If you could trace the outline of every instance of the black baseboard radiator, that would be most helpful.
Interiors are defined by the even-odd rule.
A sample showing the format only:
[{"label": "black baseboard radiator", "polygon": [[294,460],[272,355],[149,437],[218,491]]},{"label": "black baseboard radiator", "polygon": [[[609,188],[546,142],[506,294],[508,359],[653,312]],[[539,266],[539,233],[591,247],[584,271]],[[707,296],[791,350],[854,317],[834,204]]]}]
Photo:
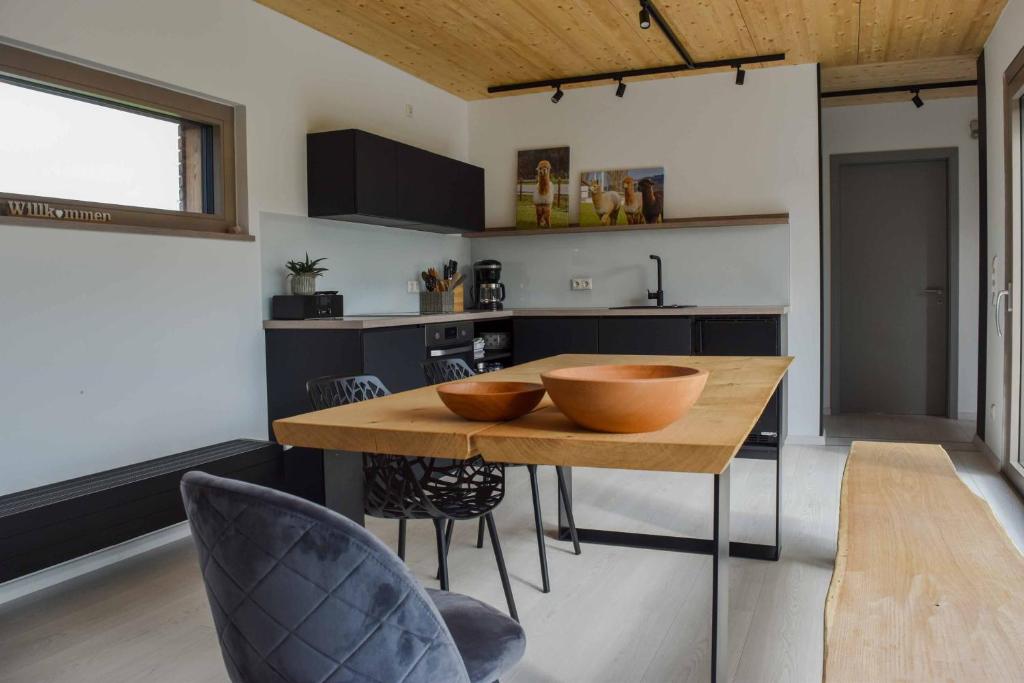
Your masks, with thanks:
[{"label": "black baseboard radiator", "polygon": [[180,478],[191,469],[286,490],[292,488],[287,485],[282,446],[271,442],[239,439],[0,497],[0,582],[4,582],[180,522],[186,519],[179,491]]}]

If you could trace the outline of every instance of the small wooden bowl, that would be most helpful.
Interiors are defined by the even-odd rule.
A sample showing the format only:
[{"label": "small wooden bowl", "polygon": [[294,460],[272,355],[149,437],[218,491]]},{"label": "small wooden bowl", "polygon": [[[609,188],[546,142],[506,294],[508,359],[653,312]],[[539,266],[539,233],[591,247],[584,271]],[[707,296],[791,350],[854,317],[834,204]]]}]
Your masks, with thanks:
[{"label": "small wooden bowl", "polygon": [[682,418],[696,402],[703,390],[708,377],[708,372],[694,368],[665,365],[601,365],[557,369],[542,374],[542,380],[553,402],[570,420],[583,427],[596,431],[618,433],[639,433],[659,430]]},{"label": "small wooden bowl", "polygon": [[454,413],[468,420],[492,422],[512,420],[528,413],[536,407],[545,394],[545,388],[541,384],[520,382],[488,381],[475,381],[444,384],[437,386],[437,391],[444,404]]}]

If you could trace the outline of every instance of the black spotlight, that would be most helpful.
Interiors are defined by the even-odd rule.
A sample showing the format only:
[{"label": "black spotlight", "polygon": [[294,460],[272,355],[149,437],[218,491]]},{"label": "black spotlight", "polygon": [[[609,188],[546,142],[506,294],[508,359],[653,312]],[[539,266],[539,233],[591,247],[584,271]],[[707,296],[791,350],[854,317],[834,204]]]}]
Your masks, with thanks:
[{"label": "black spotlight", "polygon": [[919,90],[912,90],[913,96],[911,101],[912,101],[916,108],[920,108],[924,106],[924,102],[920,96]]},{"label": "black spotlight", "polygon": [[639,12],[639,21],[641,29],[649,29],[651,25],[651,21],[650,14],[647,7],[647,3],[642,0],[641,3],[641,8]]},{"label": "black spotlight", "polygon": [[745,72],[742,66],[737,66],[737,69],[735,81],[736,85],[743,85],[745,80]]},{"label": "black spotlight", "polygon": [[618,85],[614,94],[621,99],[624,95],[626,90],[626,85],[621,78],[618,81]]},{"label": "black spotlight", "polygon": [[563,98],[564,94],[562,90],[560,85],[557,85],[555,93],[551,97],[551,101],[556,104]]}]

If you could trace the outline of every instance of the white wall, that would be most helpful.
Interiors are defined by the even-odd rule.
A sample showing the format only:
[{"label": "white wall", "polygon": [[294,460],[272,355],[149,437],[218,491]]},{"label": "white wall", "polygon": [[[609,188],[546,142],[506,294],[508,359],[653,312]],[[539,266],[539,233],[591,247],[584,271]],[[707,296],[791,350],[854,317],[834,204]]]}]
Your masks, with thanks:
[{"label": "white wall", "polygon": [[[789,304],[789,352],[797,358],[789,376],[789,432],[794,435],[817,435],[819,417],[819,293],[817,103],[814,65],[751,70],[743,87],[734,85],[731,73],[631,83],[624,98],[615,98],[612,86],[569,90],[558,105],[552,104],[548,93],[474,102],[469,105],[469,161],[486,167],[487,226],[498,227],[513,224],[516,150],[570,145],[570,221],[577,216],[579,172],[635,166],[665,166],[665,217],[777,212],[790,212],[790,226],[726,228],[630,234],[599,234],[472,240],[473,259],[492,257],[506,263],[511,305],[611,305],[637,303],[654,281],[648,254],[657,253],[665,258],[668,303],[727,304]],[[593,293],[569,292],[568,279],[574,275],[595,277]]]},{"label": "white wall", "polygon": [[344,294],[345,314],[418,311],[418,294],[407,292],[407,281],[414,280],[421,284],[420,274],[430,263],[438,267],[450,258],[456,260],[464,273],[470,274],[470,241],[457,235],[440,235],[410,230],[315,219],[283,214],[263,212],[261,216],[262,284],[265,303],[268,307],[271,295],[286,293],[288,286],[283,263],[293,258],[301,258],[307,253],[328,259],[321,264],[331,269],[316,283],[319,290],[336,290]]},{"label": "white wall", "polygon": [[[336,269],[323,284],[345,286],[348,306],[355,311],[386,305],[411,310],[416,300],[403,292],[417,258],[458,257],[457,239],[306,220],[305,132],[355,126],[457,158],[467,156],[467,103],[343,44],[247,0],[89,0],[4,0],[0,5],[1,37],[246,106],[250,229],[260,240],[255,244],[0,225],[0,387],[0,495],[236,437],[265,437],[266,409],[261,297],[281,290],[279,264],[306,251],[327,255]],[[354,269],[364,248],[389,256],[368,268]],[[414,118],[406,118],[405,104],[414,105]],[[352,272],[359,276],[362,287],[350,285]]]},{"label": "white wall", "polygon": [[[835,154],[954,147],[958,149],[959,254],[958,361],[958,409],[963,417],[973,417],[977,402],[978,228],[978,141],[970,137],[970,120],[977,118],[977,107],[975,98],[928,100],[925,107],[917,109],[911,102],[824,108],[822,118],[823,188],[825,212],[825,252],[826,256],[825,291],[829,291],[830,207],[830,157]],[[826,368],[828,368],[829,302],[826,295]],[[826,369],[826,411],[829,407],[828,373]]]},{"label": "white wall", "polygon": [[[988,202],[988,263],[998,256],[998,283],[1005,283],[1006,277],[1003,268],[1005,264],[1004,224],[1005,218],[1004,200],[1005,194],[1003,140],[1003,74],[1024,43],[1024,0],[1009,0],[985,46],[987,130]],[[1006,405],[1003,387],[1004,360],[1003,353],[1003,339],[995,334],[995,320],[992,307],[988,305],[986,314],[988,331],[987,340],[987,354],[986,399],[989,408],[985,417],[985,440],[990,449],[1002,459],[1006,457],[1005,431],[1007,422]]]}]

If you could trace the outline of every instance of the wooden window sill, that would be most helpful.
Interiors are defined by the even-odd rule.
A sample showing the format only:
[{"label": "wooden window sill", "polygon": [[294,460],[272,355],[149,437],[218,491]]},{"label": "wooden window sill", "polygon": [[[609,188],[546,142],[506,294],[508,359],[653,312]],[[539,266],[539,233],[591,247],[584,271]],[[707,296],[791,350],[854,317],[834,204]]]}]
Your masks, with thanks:
[{"label": "wooden window sill", "polygon": [[242,242],[255,242],[255,236],[244,232],[236,233],[158,227],[125,225],[106,223],[100,223],[15,217],[5,215],[0,217],[0,225],[7,225],[23,227],[39,227],[69,229],[102,232],[122,233],[224,240]]}]

